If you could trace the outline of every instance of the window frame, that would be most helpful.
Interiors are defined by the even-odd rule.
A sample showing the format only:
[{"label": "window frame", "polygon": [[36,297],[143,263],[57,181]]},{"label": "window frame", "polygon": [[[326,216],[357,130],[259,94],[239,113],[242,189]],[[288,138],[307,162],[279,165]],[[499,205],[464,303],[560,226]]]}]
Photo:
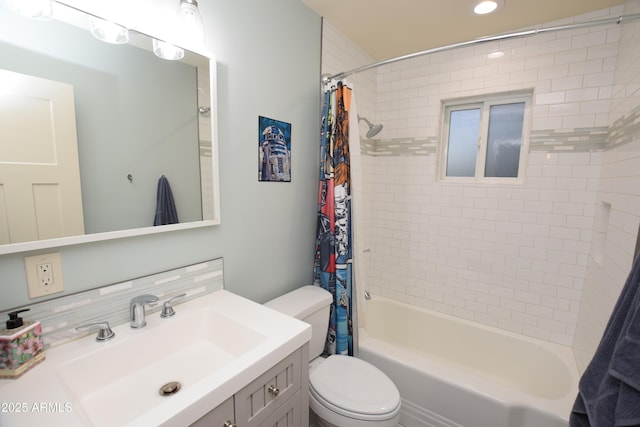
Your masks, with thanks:
[{"label": "window frame", "polygon": [[[444,182],[455,182],[468,183],[472,182],[486,184],[523,184],[526,174],[526,167],[529,155],[529,139],[531,131],[532,115],[532,105],[533,91],[520,91],[452,99],[442,101],[441,110],[441,139],[439,145],[439,156],[438,160],[439,170],[439,181]],[[524,109],[520,150],[517,177],[484,177],[485,172],[489,126],[490,110],[491,106],[517,103],[524,102]],[[450,118],[452,111],[468,110],[480,107],[480,124],[476,156],[475,175],[471,177],[447,176],[447,163],[449,151]]]}]

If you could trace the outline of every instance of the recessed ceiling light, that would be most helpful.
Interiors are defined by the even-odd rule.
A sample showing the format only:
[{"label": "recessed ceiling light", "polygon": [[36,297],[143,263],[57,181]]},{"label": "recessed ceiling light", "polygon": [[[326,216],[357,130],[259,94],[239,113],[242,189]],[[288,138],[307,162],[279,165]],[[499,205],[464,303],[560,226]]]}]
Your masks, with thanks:
[{"label": "recessed ceiling light", "polygon": [[473,8],[474,13],[480,15],[488,14],[493,12],[500,8],[504,5],[504,1],[500,0],[482,0],[477,2],[476,2]]}]

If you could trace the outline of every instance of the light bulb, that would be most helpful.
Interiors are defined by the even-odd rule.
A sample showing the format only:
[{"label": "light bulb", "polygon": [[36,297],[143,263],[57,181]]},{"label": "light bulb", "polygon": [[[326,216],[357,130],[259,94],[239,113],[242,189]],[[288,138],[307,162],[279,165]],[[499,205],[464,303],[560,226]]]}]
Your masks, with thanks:
[{"label": "light bulb", "polygon": [[155,55],[163,59],[172,60],[181,60],[184,56],[184,50],[174,45],[157,39],[153,39],[153,50]]},{"label": "light bulb", "polygon": [[97,18],[90,21],[90,26],[92,35],[102,41],[113,44],[124,44],[129,42],[129,36],[127,28],[106,20]]},{"label": "light bulb", "polygon": [[6,0],[8,6],[16,12],[24,16],[31,18],[45,20],[51,19],[53,14],[52,0]]},{"label": "light bulb", "polygon": [[180,0],[179,8],[177,13],[179,25],[179,36],[184,42],[191,43],[195,42],[200,43],[204,43],[204,28],[202,19],[198,9],[198,4],[196,0]]}]

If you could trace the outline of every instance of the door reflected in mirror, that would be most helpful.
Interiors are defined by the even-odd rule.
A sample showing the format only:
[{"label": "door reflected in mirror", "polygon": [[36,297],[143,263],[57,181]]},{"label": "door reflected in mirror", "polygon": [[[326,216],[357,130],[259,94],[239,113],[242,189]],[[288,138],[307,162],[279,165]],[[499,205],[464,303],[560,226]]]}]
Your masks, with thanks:
[{"label": "door reflected in mirror", "polygon": [[[162,60],[153,54],[151,37],[130,30],[130,44],[115,45],[98,41],[88,30],[89,15],[64,6],[64,20],[39,21],[23,18],[0,5],[0,69],[3,74],[0,80],[0,186],[0,253],[4,253],[160,231],[152,229],[157,206],[156,197],[159,179],[164,175],[170,184],[179,222],[190,226],[209,225],[219,222],[215,133],[215,103],[211,95],[215,82],[215,63],[208,57],[187,51],[181,61]],[[31,207],[16,205],[9,196],[14,177],[34,166],[41,170],[55,167],[79,170],[81,198],[80,217],[72,227],[63,222],[68,215],[61,207],[62,196],[71,191],[54,179],[45,180],[37,176],[21,182],[21,203],[32,203]],[[59,103],[28,89],[19,94],[8,76],[17,76],[68,88],[71,94],[69,110],[75,111],[75,131],[77,142],[77,161],[75,165],[56,154],[56,148],[72,141],[68,133],[60,135],[52,130],[68,128],[68,119],[58,113]],[[16,158],[16,147],[35,155]],[[42,231],[44,222],[53,222],[55,226]],[[31,105],[31,114],[23,111],[25,105]],[[43,123],[42,116],[51,120]]]}]

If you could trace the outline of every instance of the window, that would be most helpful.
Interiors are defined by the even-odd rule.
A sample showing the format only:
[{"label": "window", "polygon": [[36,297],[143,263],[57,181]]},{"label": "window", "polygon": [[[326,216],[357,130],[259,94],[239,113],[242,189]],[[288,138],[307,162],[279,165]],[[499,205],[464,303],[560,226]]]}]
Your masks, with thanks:
[{"label": "window", "polygon": [[528,149],[527,138],[530,120],[529,115],[531,95],[521,93],[516,95],[496,95],[496,96],[444,102],[443,107],[444,118],[441,157],[441,179],[449,181],[486,181],[512,183],[521,182]]}]

